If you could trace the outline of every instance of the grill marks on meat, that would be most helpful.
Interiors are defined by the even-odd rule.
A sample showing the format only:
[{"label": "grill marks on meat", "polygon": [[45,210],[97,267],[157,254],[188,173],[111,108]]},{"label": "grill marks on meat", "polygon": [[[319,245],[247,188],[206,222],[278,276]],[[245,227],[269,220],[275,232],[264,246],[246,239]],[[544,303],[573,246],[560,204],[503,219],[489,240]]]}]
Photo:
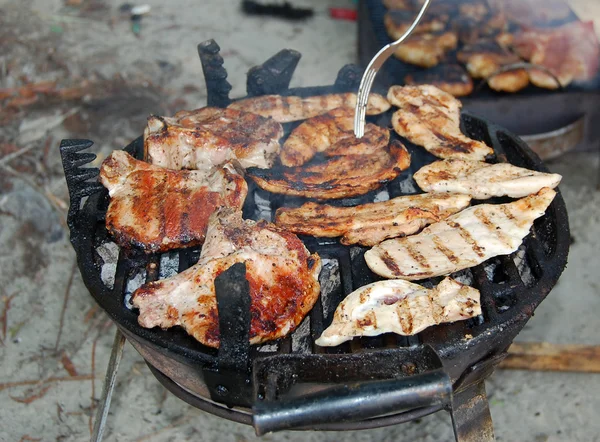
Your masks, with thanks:
[{"label": "grill marks on meat", "polygon": [[436,34],[432,33],[424,33],[412,35],[401,45],[395,51],[394,56],[407,63],[416,65],[421,67],[428,68],[435,66],[440,62],[448,51],[456,48],[457,44],[457,35],[451,31]]},{"label": "grill marks on meat", "polygon": [[219,323],[214,281],[217,276],[232,265],[241,262],[246,262],[246,277],[250,286],[251,305],[250,344],[257,344],[280,338],[293,331],[312,308],[320,292],[318,277],[322,262],[317,254],[310,254],[300,240],[295,235],[264,221],[241,220],[241,212],[223,208],[211,216],[205,245],[197,264],[176,276],[144,285],[133,293],[132,304],[141,311],[138,320],[143,327],[151,328],[156,326],[167,328],[179,325],[202,344],[215,348],[219,347]]},{"label": "grill marks on meat", "polygon": [[152,164],[172,169],[208,169],[234,159],[238,160],[242,167],[256,167],[267,168],[271,167],[280,150],[279,140],[283,135],[283,129],[280,123],[251,113],[235,110],[206,107],[191,111],[179,111],[173,118],[150,116],[144,135],[145,158]]},{"label": "grill marks on meat", "polygon": [[106,216],[106,226],[119,245],[124,247],[139,246],[147,253],[167,251],[171,249],[202,244],[205,237],[209,216],[219,207],[223,206],[241,209],[247,194],[247,183],[231,164],[226,164],[222,167],[211,172],[197,171],[174,171],[151,165],[135,159],[123,151],[115,151],[103,162],[100,173],[100,181],[108,190],[111,198]]},{"label": "grill marks on meat", "polygon": [[521,62],[519,57],[509,51],[494,40],[480,40],[474,43],[469,44],[459,51],[457,55],[457,59],[466,65],[467,69],[473,78],[477,78],[486,79],[496,73],[495,75],[488,80],[488,85],[493,89],[499,91],[512,92],[516,92],[526,87],[529,83],[529,75],[525,69],[515,69],[505,72],[497,73],[502,67]]},{"label": "grill marks on meat", "polygon": [[392,86],[388,92],[388,101],[401,108],[393,114],[392,123],[395,131],[401,136],[418,145],[422,146],[431,153],[441,158],[450,159],[456,158],[461,159],[483,161],[489,155],[493,155],[493,150],[483,142],[471,139],[462,134],[460,130],[460,113],[461,103],[451,95],[433,86],[427,85],[419,86]]},{"label": "grill marks on meat", "polygon": [[468,95],[473,91],[473,81],[464,68],[458,64],[441,64],[426,70],[409,74],[405,76],[404,80],[407,85],[421,85],[430,84],[456,97],[460,97]]},{"label": "grill marks on meat", "polygon": [[364,336],[375,336],[390,332],[405,336],[414,335],[429,327],[434,325],[468,319],[481,314],[480,294],[477,289],[463,285],[450,278],[446,278],[434,289],[427,289],[419,285],[402,280],[393,280],[379,281],[360,288],[349,294],[337,307],[332,323],[315,342],[320,346],[336,346],[355,337]]},{"label": "grill marks on meat", "polygon": [[354,123],[354,109],[348,108],[337,108],[325,114],[307,120],[293,130],[283,145],[280,157],[282,164],[286,166],[299,166],[312,159],[315,154],[324,151],[326,156],[349,155],[357,154],[362,155],[371,153],[384,148],[388,145],[390,136],[389,130],[370,123],[366,123],[364,136],[360,140],[356,138],[353,131]]},{"label": "grill marks on meat", "polygon": [[[581,22],[577,21],[551,30],[535,28],[526,29],[514,35],[512,42],[513,47],[520,56],[534,64],[543,66],[556,76],[563,87],[574,81],[585,82],[593,79],[598,72],[600,57],[600,45],[594,30],[593,22]],[[539,69],[530,69],[529,74],[531,82],[540,88],[555,89],[559,87],[551,75]]]},{"label": "grill marks on meat", "polygon": [[[320,115],[339,107],[355,109],[357,97],[355,93],[339,93],[308,97],[269,95],[248,98],[239,100],[229,105],[228,109],[236,109],[254,113],[274,120],[281,123],[303,120]],[[370,94],[367,105],[367,115],[377,115],[388,110],[391,106],[383,96],[376,94]]]},{"label": "grill marks on meat", "polygon": [[466,194],[478,199],[485,199],[497,196],[508,196],[514,198],[520,198],[538,192],[544,187],[555,188],[560,182],[562,177],[558,174],[544,173],[521,168],[507,163],[490,164],[481,162],[458,160],[443,160],[424,166],[412,176],[421,189],[427,192],[442,192]]},{"label": "grill marks on meat", "polygon": [[409,167],[410,163],[410,155],[404,146],[398,141],[393,141],[387,149],[382,149],[367,155],[347,155],[328,158],[322,162],[289,168],[285,167],[267,170],[259,169],[247,169],[247,175],[255,181],[262,189],[275,193],[325,200],[330,199],[344,198],[362,195],[379,187],[383,184],[392,180]]},{"label": "grill marks on meat", "polygon": [[517,250],[523,239],[528,233],[535,219],[543,215],[557,193],[553,189],[544,188],[538,193],[507,204],[494,205],[488,204],[470,207],[444,220],[431,225],[418,234],[404,238],[387,240],[365,253],[365,260],[372,271],[387,278],[397,278],[409,280],[417,280],[447,274],[477,265],[492,257],[509,254]]},{"label": "grill marks on meat", "polygon": [[324,237],[342,237],[340,242],[345,245],[358,244],[365,246],[373,246],[386,239],[413,234],[427,225],[445,218],[463,209],[469,205],[470,197],[465,195],[437,195],[424,194],[397,197],[387,201],[367,204],[351,207],[339,207],[308,202],[298,208],[281,208],[276,211],[276,224],[294,233]]}]

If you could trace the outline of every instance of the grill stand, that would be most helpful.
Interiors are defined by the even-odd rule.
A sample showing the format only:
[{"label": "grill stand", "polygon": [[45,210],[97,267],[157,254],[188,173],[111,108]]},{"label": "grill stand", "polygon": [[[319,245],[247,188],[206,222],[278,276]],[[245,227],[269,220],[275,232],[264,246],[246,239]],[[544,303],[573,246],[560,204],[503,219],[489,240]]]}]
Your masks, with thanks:
[{"label": "grill stand", "polygon": [[451,415],[456,442],[486,442],[495,440],[493,428],[493,424],[486,394],[484,381],[482,380],[453,395]]}]

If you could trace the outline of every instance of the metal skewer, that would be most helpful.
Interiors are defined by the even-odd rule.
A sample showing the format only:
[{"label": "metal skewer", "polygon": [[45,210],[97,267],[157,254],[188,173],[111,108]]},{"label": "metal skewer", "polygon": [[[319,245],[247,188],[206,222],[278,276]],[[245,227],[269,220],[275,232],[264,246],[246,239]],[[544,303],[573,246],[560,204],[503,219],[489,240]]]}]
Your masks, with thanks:
[{"label": "metal skewer", "polygon": [[398,46],[406,40],[416,27],[428,8],[431,0],[425,0],[425,1],[413,23],[399,39],[383,47],[373,58],[368,65],[362,78],[358,91],[355,111],[354,128],[354,133],[357,138],[361,138],[364,134],[366,112],[369,94],[373,84],[376,75],[383,64],[396,50]]}]

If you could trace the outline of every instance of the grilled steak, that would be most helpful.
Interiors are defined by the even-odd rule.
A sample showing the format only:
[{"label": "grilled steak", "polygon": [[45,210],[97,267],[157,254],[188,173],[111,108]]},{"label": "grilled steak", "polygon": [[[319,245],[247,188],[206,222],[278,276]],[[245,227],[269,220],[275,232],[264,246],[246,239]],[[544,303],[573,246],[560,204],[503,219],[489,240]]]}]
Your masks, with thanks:
[{"label": "grilled steak", "polygon": [[440,64],[432,68],[408,74],[404,79],[405,83],[409,85],[423,85],[427,84],[432,85],[456,97],[460,97],[468,95],[473,91],[473,81],[464,68],[458,64]]},{"label": "grilled steak", "polygon": [[389,144],[390,130],[369,123],[365,124],[365,132],[363,138],[357,139],[353,133],[355,109],[349,108],[337,108],[325,114],[308,119],[293,130],[283,145],[280,157],[282,164],[286,166],[299,166],[310,160],[316,153],[325,151],[325,155],[330,156],[359,154],[364,155],[384,148]]},{"label": "grilled steak", "polygon": [[353,207],[339,207],[309,202],[298,208],[279,208],[276,213],[275,223],[291,232],[319,237],[335,237],[342,236],[340,242],[347,245],[358,244],[365,246],[373,246],[388,238],[413,234],[427,225],[445,218],[463,209],[469,205],[470,197],[463,195],[444,195],[423,194],[397,197],[383,202],[370,203]]},{"label": "grilled steak", "polygon": [[398,141],[391,142],[389,148],[379,150],[367,155],[350,155],[331,157],[321,162],[290,168],[284,168],[266,170],[253,168],[247,170],[247,174],[263,189],[275,193],[306,197],[323,200],[352,197],[364,194],[395,178],[410,166],[410,155],[404,146]]},{"label": "grilled steak", "polygon": [[426,68],[430,68],[437,65],[443,58],[446,52],[457,47],[457,35],[453,32],[449,31],[439,34],[427,33],[423,33],[410,36],[405,42],[396,49],[394,56],[407,63]]},{"label": "grilled steak", "polygon": [[148,125],[144,133],[145,158],[152,164],[172,169],[207,169],[233,159],[237,159],[243,167],[253,167],[270,168],[280,149],[279,139],[283,136],[283,128],[279,123],[251,113],[230,109],[207,107],[191,111],[180,111],[173,118],[152,116],[148,120]]},{"label": "grilled steak", "polygon": [[562,177],[558,174],[543,173],[522,168],[506,163],[490,164],[476,161],[454,160],[443,160],[424,166],[412,176],[421,189],[427,192],[444,192],[466,194],[478,199],[485,199],[497,196],[507,196],[515,198],[520,198],[538,192],[544,187],[553,188],[558,185]]},{"label": "grilled steak", "polygon": [[172,249],[200,244],[204,241],[209,217],[216,208],[223,206],[241,209],[247,194],[247,185],[244,179],[230,163],[210,172],[202,171],[178,171],[166,169],[137,160],[124,151],[115,151],[103,162],[100,173],[100,181],[108,190],[111,198],[106,217],[106,226],[119,245],[124,247],[139,246],[146,252],[161,252]]},{"label": "grilled steak", "polygon": [[[344,107],[355,108],[356,104],[356,93],[341,93],[307,97],[270,95],[248,98],[237,101],[228,106],[231,109],[239,109],[266,117],[269,117],[280,123],[302,120],[317,116],[339,107]],[[370,94],[368,102],[367,111],[367,115],[374,115],[382,113],[388,110],[390,106],[386,99],[382,96],[377,94]]]},{"label": "grilled steak", "polygon": [[409,280],[417,280],[447,274],[477,265],[492,257],[509,254],[515,251],[529,232],[534,220],[542,216],[556,194],[552,189],[544,188],[538,193],[510,203],[497,205],[487,204],[470,207],[444,220],[431,225],[418,234],[404,238],[387,240],[365,252],[365,260],[372,271],[387,278],[397,278]]},{"label": "grilled steak", "polygon": [[336,346],[355,337],[364,336],[374,336],[391,332],[406,336],[413,335],[433,325],[468,319],[481,314],[480,294],[477,289],[463,285],[450,278],[446,278],[436,287],[431,289],[403,280],[393,280],[379,281],[362,287],[349,294],[337,307],[332,323],[315,342],[320,346]]},{"label": "grilled steak", "polygon": [[242,220],[241,211],[223,209],[214,213],[210,218],[206,241],[197,264],[176,276],[144,285],[133,293],[132,304],[141,311],[138,320],[143,327],[151,328],[157,326],[164,328],[180,325],[199,342],[211,347],[219,347],[219,329],[218,314],[214,283],[215,277],[235,263],[245,262],[247,279],[250,287],[251,305],[250,344],[257,344],[283,337],[294,330],[313,306],[320,292],[318,277],[322,262],[317,254],[310,255],[298,237],[264,221]]},{"label": "grilled steak", "polygon": [[400,108],[392,117],[392,123],[396,132],[410,141],[425,148],[431,153],[441,158],[454,158],[483,161],[489,155],[493,154],[493,150],[483,142],[470,139],[462,134],[459,127],[461,103],[451,95],[433,86],[427,85],[420,86],[392,86],[388,92],[388,100]]}]

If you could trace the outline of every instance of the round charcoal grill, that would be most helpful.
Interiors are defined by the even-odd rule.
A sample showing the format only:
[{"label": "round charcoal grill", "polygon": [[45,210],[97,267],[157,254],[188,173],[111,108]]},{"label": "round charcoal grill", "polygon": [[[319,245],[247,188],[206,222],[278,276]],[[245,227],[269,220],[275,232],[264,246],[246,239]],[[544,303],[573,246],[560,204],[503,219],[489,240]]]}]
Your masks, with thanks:
[{"label": "round charcoal grill", "polygon": [[[435,326],[409,338],[391,334],[354,340],[332,348],[319,348],[313,342],[330,323],[337,304],[350,292],[379,278],[368,269],[363,256],[367,248],[341,245],[337,240],[301,237],[310,251],[319,253],[325,262],[320,277],[322,293],[313,310],[291,336],[266,345],[248,346],[246,319],[231,313],[241,307],[244,291],[236,265],[223,273],[216,284],[222,347],[218,351],[201,345],[178,327],[167,330],[141,328],[137,322],[137,312],[128,307],[129,295],[143,283],[184,271],[199,259],[200,248],[184,249],[150,256],[137,251],[118,250],[105,229],[105,215],[109,200],[107,190],[97,182],[98,169],[82,167],[96,157],[86,151],[93,143],[86,140],[63,140],[60,148],[71,200],[68,222],[82,277],[93,297],[147,362],[153,374],[166,388],[190,404],[221,417],[253,425],[258,434],[289,428],[333,430],[371,428],[408,421],[446,408],[451,413],[457,440],[492,440],[493,434],[483,381],[506,354],[507,348],[557,281],[566,264],[569,241],[569,229],[565,205],[559,192],[544,216],[538,219],[517,253],[492,259],[479,266],[451,275],[481,291],[482,316],[465,321]],[[293,89],[287,88],[301,54],[285,49],[248,73],[248,96],[274,94],[308,96],[357,90],[362,71],[350,64],[341,69],[333,86]],[[484,141],[495,149],[495,161],[506,161],[519,166],[546,172],[539,158],[520,140],[502,128],[471,115],[462,114],[462,130],[472,138]],[[210,40],[198,46],[208,90],[208,105],[224,107],[228,104],[230,87],[217,44]],[[420,167],[436,159],[423,149],[405,142],[412,156],[411,168],[380,189],[358,198],[339,200],[334,204],[350,205],[419,192],[411,176]],[[267,193],[250,182],[248,196],[243,210],[245,218],[269,218],[279,206],[298,205],[306,200]],[[141,159],[143,152],[143,142],[140,137],[124,149]],[[388,127],[392,110],[370,121]],[[420,282],[429,288],[437,284],[442,277]],[[114,261],[109,260],[110,250],[119,254]],[[286,124],[287,134],[296,124]],[[491,202],[500,203],[509,199],[497,199]]]}]

